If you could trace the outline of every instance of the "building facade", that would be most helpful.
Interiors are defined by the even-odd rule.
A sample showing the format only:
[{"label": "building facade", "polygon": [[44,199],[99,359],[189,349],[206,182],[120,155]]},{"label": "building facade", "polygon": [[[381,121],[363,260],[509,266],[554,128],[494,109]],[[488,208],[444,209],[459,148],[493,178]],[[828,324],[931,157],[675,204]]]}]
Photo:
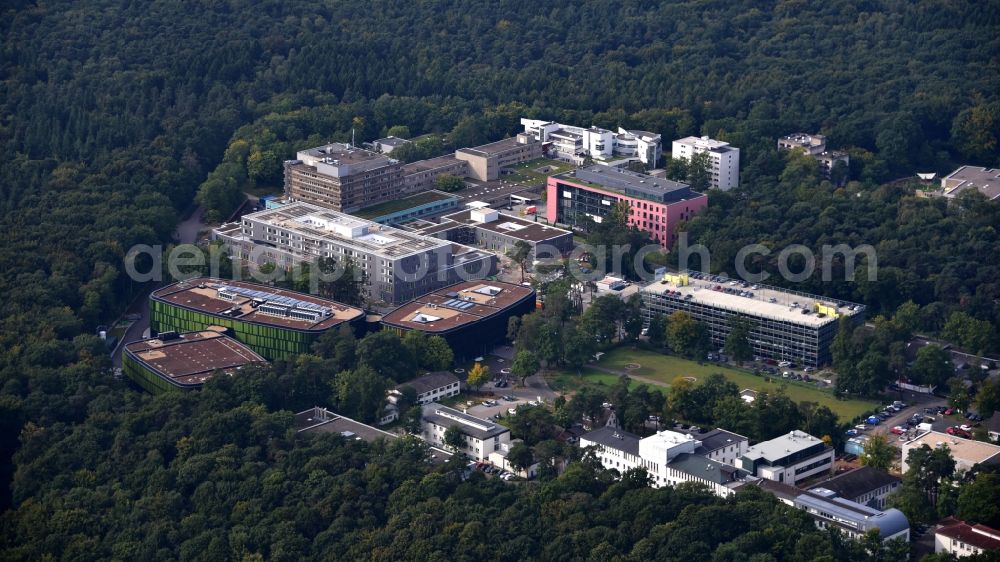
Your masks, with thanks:
[{"label": "building facade", "polygon": [[793,485],[803,480],[832,471],[835,452],[821,440],[798,430],[794,430],[788,434],[750,447],[741,459],[741,467],[752,475],[765,479]]},{"label": "building facade", "polygon": [[786,151],[797,150],[811,156],[819,162],[821,171],[825,177],[830,178],[832,170],[839,162],[846,168],[850,162],[849,156],[846,152],[838,151],[828,151],[826,145],[827,140],[824,135],[801,133],[794,133],[778,139],[777,146],[780,151]]},{"label": "building facade", "polygon": [[899,478],[891,475],[884,471],[864,466],[838,475],[828,480],[818,483],[810,489],[817,492],[831,492],[842,498],[878,509],[884,509],[889,495],[897,490],[901,482]]},{"label": "building facade", "polygon": [[591,222],[602,223],[620,203],[629,207],[628,224],[645,232],[663,247],[668,248],[674,243],[676,226],[681,222],[688,220],[707,206],[707,195],[692,191],[689,185],[609,166],[595,165],[548,177],[547,181],[546,218],[551,223],[558,223],[581,228]]},{"label": "building facade", "polygon": [[697,272],[684,272],[677,274],[668,274],[642,288],[643,309],[647,322],[657,315],[669,316],[675,312],[684,311],[706,326],[713,345],[722,348],[733,326],[733,318],[742,318],[750,323],[749,342],[755,356],[768,359],[793,361],[805,366],[819,367],[831,361],[830,346],[839,328],[839,318],[846,317],[858,324],[864,319],[864,305],[828,299],[824,297],[732,280]]},{"label": "building facade", "polygon": [[423,411],[421,437],[429,444],[448,450],[448,446],[445,442],[445,432],[452,427],[457,427],[464,437],[464,446],[456,451],[478,461],[487,461],[491,453],[502,450],[503,446],[510,443],[510,429],[489,420],[481,419],[437,403],[423,405]]},{"label": "building facade", "polygon": [[310,353],[312,344],[325,332],[347,323],[359,334],[363,329],[364,315],[363,310],[314,296],[247,282],[209,278],[198,278],[172,284],[150,293],[150,328],[153,333],[203,331],[215,326],[226,329],[239,341],[268,360],[288,358],[299,354]]},{"label": "building facade", "polygon": [[295,160],[285,161],[285,196],[288,201],[301,201],[337,211],[350,212],[398,197],[404,191],[403,167],[400,162],[380,154],[341,143],[332,143],[327,145],[298,152]]},{"label": "building facade", "polygon": [[660,431],[651,436],[643,438],[631,433],[612,427],[602,427],[580,437],[579,446],[592,452],[605,468],[616,470],[622,474],[629,470],[640,468],[646,469],[654,487],[675,486],[684,482],[697,482],[705,485],[717,495],[724,497],[731,495],[735,486],[746,476],[745,472],[734,466],[718,462],[696,453],[702,443],[690,435],[672,431]]},{"label": "building facade", "polygon": [[691,136],[673,141],[671,158],[690,161],[695,154],[707,154],[710,162],[710,185],[714,188],[722,190],[728,190],[739,186],[740,150],[731,146],[726,142],[714,140],[706,136],[700,137]]},{"label": "building facade", "polygon": [[534,261],[538,256],[541,248],[543,258],[558,258],[573,250],[573,233],[568,230],[499,212],[488,207],[480,207],[444,215],[437,224],[428,225],[417,230],[419,233],[487,250],[502,256],[515,248],[518,242],[526,242],[531,248],[529,260]]},{"label": "building facade", "polygon": [[579,164],[583,163],[586,156],[598,160],[609,160],[616,157],[636,159],[650,167],[656,167],[662,155],[662,140],[659,134],[637,130],[629,130],[619,127],[617,132],[593,126],[589,128],[580,127],[541,120],[522,118],[521,123],[526,133],[537,142],[544,143],[556,157]]},{"label": "building facade", "polygon": [[970,524],[952,517],[948,517],[940,522],[940,526],[935,531],[935,553],[946,553],[958,558],[981,554],[988,551],[995,551],[1000,550],[1000,531],[982,524]]},{"label": "building facade", "polygon": [[476,147],[457,149],[453,157],[468,164],[468,176],[480,181],[487,181],[499,179],[501,169],[524,162],[537,159],[543,156],[542,144],[535,141],[529,136],[522,133],[514,137]]},{"label": "building facade", "polygon": [[495,274],[497,260],[495,255],[457,244],[416,234],[304,203],[291,203],[278,208],[245,215],[238,224],[224,225],[213,232],[214,238],[222,240],[233,259],[258,266],[269,264],[287,270],[302,262],[310,263],[322,258],[332,258],[340,264],[350,260],[362,272],[365,297],[372,303],[399,304],[436,289],[467,279],[481,279]]},{"label": "building facade", "polygon": [[469,176],[469,166],[467,160],[461,160],[451,155],[447,155],[410,163],[403,165],[404,177],[404,192],[409,193],[417,193],[436,188],[436,181],[439,176],[448,175],[464,178]]}]

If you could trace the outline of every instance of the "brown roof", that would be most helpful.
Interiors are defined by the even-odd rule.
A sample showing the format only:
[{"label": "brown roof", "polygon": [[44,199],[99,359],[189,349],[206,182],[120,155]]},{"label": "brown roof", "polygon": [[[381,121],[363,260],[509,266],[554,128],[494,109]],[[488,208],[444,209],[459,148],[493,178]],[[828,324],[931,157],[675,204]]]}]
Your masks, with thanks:
[{"label": "brown roof", "polygon": [[942,527],[936,530],[934,534],[939,534],[951,538],[956,539],[976,547],[986,550],[993,550],[1000,549],[1000,531],[980,524],[971,525],[955,518],[950,517],[942,521]]},{"label": "brown roof", "polygon": [[[465,281],[424,295],[386,314],[381,321],[385,324],[410,329],[436,333],[445,332],[466,324],[477,322],[501,312],[534,296],[534,288],[497,281]],[[490,289],[500,289],[496,294],[489,294]]]},{"label": "brown roof", "polygon": [[180,385],[186,386],[203,384],[217,371],[232,373],[242,366],[255,363],[265,363],[265,359],[241,343],[217,331],[205,330],[206,331],[184,333],[172,340],[148,339],[125,345],[126,353],[162,377]]},{"label": "brown roof", "polygon": [[[185,308],[216,315],[262,324],[285,327],[299,330],[322,331],[338,325],[361,317],[364,313],[361,309],[311,295],[249,282],[205,277],[179,282],[157,290],[150,294],[152,298]],[[219,290],[223,285],[266,292],[277,298],[289,298],[327,308],[332,311],[332,315],[313,320],[268,315],[259,313],[255,307],[251,305],[251,299],[240,296],[235,300],[222,299],[218,295]],[[223,312],[238,307],[234,314],[223,315]]]}]

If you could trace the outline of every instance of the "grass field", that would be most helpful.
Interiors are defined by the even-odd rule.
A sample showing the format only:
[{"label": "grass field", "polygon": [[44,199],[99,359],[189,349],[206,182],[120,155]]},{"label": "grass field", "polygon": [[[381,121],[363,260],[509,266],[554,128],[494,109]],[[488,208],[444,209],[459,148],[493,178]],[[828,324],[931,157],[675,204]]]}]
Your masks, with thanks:
[{"label": "grass field", "polygon": [[[516,165],[508,168],[512,173],[503,175],[503,179],[510,182],[531,185],[544,184],[547,180],[548,176],[567,171],[577,167],[572,164],[557,160],[553,160],[542,158]],[[552,169],[547,173],[541,173],[535,170],[547,166]]]},{"label": "grass field", "polygon": [[[604,355],[597,365],[606,369],[625,370],[625,365],[631,363],[640,364],[639,368],[626,371],[631,375],[651,381],[650,387],[665,391],[677,376],[687,376],[696,378],[698,384],[711,374],[720,373],[741,388],[772,392],[780,387],[784,388],[786,394],[795,402],[809,401],[828,406],[843,421],[848,421],[878,406],[875,402],[854,399],[848,400],[837,400],[831,391],[818,388],[810,384],[756,376],[746,370],[710,364],[699,364],[694,361],[646,350],[621,347],[613,350]],[[549,377],[551,384],[558,390],[571,390],[580,386],[581,378],[574,373],[558,372]],[[612,385],[616,382],[617,376],[587,366],[582,372],[582,378],[584,383]],[[646,381],[634,380],[633,384],[640,384]]]}]

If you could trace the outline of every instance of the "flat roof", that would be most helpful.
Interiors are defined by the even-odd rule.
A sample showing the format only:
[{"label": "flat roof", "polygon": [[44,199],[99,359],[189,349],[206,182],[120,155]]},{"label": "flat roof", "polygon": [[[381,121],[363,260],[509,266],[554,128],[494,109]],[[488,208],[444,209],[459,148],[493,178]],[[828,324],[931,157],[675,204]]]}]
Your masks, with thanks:
[{"label": "flat roof", "polygon": [[266,363],[265,359],[243,344],[217,331],[211,330],[182,333],[171,339],[153,338],[126,344],[125,349],[128,354],[163,378],[167,379],[179,386],[195,386],[204,383],[219,371],[232,374],[244,366],[259,363]]},{"label": "flat roof", "polygon": [[926,445],[933,450],[940,444],[947,445],[954,458],[963,460],[973,464],[988,460],[1000,454],[1000,446],[995,445],[980,441],[966,439],[936,431],[931,431],[920,435],[911,441],[904,442],[906,449]]},{"label": "flat roof", "polygon": [[534,288],[498,281],[476,280],[462,282],[430,292],[407,303],[384,315],[382,322],[389,325],[428,332],[444,332],[494,316],[528,299],[534,299]]},{"label": "flat roof", "polygon": [[696,452],[700,454],[706,454],[723,448],[728,446],[735,445],[741,442],[749,441],[747,437],[719,428],[718,428],[702,433],[686,431],[682,432],[700,441],[701,445]]},{"label": "flat roof", "polygon": [[384,138],[373,141],[373,144],[382,144],[390,146],[399,146],[411,142],[408,140],[393,136],[389,136]]},{"label": "flat roof", "polygon": [[720,153],[735,150],[735,148],[730,146],[728,142],[716,140],[710,138],[706,136],[699,137],[693,136],[689,136],[672,142],[689,145],[703,150]]},{"label": "flat roof", "polygon": [[640,173],[617,167],[598,164],[587,166],[552,176],[567,182],[605,189],[628,196],[641,198],[661,203],[668,203],[698,197],[703,194],[691,190],[688,184]]},{"label": "flat roof", "polygon": [[668,461],[667,466],[698,478],[704,479],[717,484],[726,484],[740,479],[748,474],[748,473],[734,466],[721,463],[698,454],[679,453]]},{"label": "flat roof", "polygon": [[466,163],[465,161],[457,159],[452,155],[446,155],[437,157],[408,163],[403,166],[404,176],[445,167],[457,165]]},{"label": "flat roof", "polygon": [[[662,280],[653,282],[643,287],[641,292],[662,295],[677,301],[695,303],[756,317],[772,319],[816,328],[838,320],[836,316],[815,311],[817,303],[844,316],[852,316],[863,311],[864,305],[821,296],[787,290],[760,284],[753,284],[748,288],[730,285],[731,280],[712,281],[712,276],[688,272],[688,284]],[[744,296],[724,292],[731,287],[754,296]],[[809,314],[803,314],[803,310],[808,310]]]},{"label": "flat roof", "polygon": [[384,155],[344,143],[331,143],[324,145],[303,150],[297,153],[298,158],[308,165],[315,165],[314,160],[332,164],[343,163],[347,164],[377,160],[385,160],[387,164],[391,160]]},{"label": "flat roof", "polygon": [[580,439],[590,441],[596,443],[637,456],[639,455],[639,436],[623,430],[605,426],[594,430],[581,436]]},{"label": "flat roof", "polygon": [[450,200],[458,201],[459,197],[435,190],[431,190],[384,202],[358,210],[352,215],[362,219],[369,220],[434,202]]},{"label": "flat roof", "polygon": [[520,146],[526,146],[526,143],[520,143],[516,137],[510,137],[498,141],[474,147],[460,149],[455,152],[469,153],[482,156],[489,156],[502,153]]},{"label": "flat roof", "polygon": [[423,406],[423,418],[440,426],[449,427],[459,427],[463,434],[482,440],[488,439],[510,431],[508,428],[492,421],[478,418],[438,403],[432,403]]},{"label": "flat roof", "polygon": [[369,254],[378,255],[390,260],[409,255],[447,247],[447,242],[409,232],[303,202],[295,202],[273,209],[269,209],[246,215],[242,219],[294,232],[311,239],[335,241],[342,245],[350,247]]},{"label": "flat roof", "polygon": [[989,199],[995,199],[1000,198],[1000,169],[996,169],[964,165],[960,167],[942,179],[942,185],[945,196],[952,197],[967,189],[976,189]]},{"label": "flat roof", "polygon": [[[429,231],[440,231],[447,221],[492,231],[507,236],[530,242],[536,243],[567,235],[572,235],[571,231],[499,212],[496,220],[488,222],[482,222],[473,219],[473,209],[466,209],[442,217],[442,223],[435,228],[431,227]],[[426,233],[430,232],[420,231]]]},{"label": "flat roof", "polygon": [[[189,309],[222,317],[235,318],[240,320],[301,330],[322,331],[364,316],[363,310],[330,300],[307,294],[243,281],[203,277],[175,283],[151,292],[151,298]],[[281,304],[293,310],[311,310],[320,314],[315,319],[267,314],[260,311],[258,306],[262,302]],[[228,288],[232,290],[233,298],[224,298]]]},{"label": "flat roof", "polygon": [[771,461],[777,460],[807,449],[818,444],[823,444],[822,440],[801,431],[793,430],[787,434],[750,446],[744,456],[750,459],[756,459],[761,458]]}]

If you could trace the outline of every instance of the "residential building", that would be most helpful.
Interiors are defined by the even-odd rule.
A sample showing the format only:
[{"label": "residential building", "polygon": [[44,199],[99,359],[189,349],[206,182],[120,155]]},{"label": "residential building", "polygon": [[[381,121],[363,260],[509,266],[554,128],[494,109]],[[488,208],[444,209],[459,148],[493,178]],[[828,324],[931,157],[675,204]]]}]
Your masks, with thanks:
[{"label": "residential building", "polygon": [[952,517],[948,517],[940,522],[939,527],[934,531],[935,541],[935,553],[947,553],[957,558],[961,558],[984,553],[984,552],[1000,550],[1000,531],[982,524],[970,524]]},{"label": "residential building", "polygon": [[867,466],[845,472],[811,487],[810,489],[818,493],[831,492],[844,499],[879,509],[885,509],[887,497],[899,487],[901,482],[900,478],[894,476],[884,471]]},{"label": "residential building", "polygon": [[547,184],[546,213],[548,221],[581,228],[591,222],[602,223],[621,202],[629,207],[628,224],[645,232],[665,248],[669,248],[674,240],[677,223],[688,220],[707,206],[707,195],[692,191],[689,185],[609,166],[595,165],[548,177]]},{"label": "residential building", "polygon": [[734,486],[747,475],[737,467],[710,459],[697,453],[703,442],[689,435],[673,431],[665,430],[644,438],[615,427],[604,426],[579,437],[579,446],[584,449],[590,449],[605,468],[614,469],[622,474],[631,469],[642,468],[646,470],[654,487],[674,486],[683,482],[697,482],[705,485],[717,495],[724,497],[733,494]]},{"label": "residential building", "polygon": [[234,376],[243,366],[265,363],[265,359],[240,342],[225,335],[221,329],[182,333],[170,332],[161,333],[158,337],[125,344],[122,356],[122,370],[130,379],[151,393],[198,388],[218,373]]},{"label": "residential building", "polygon": [[415,330],[430,336],[438,335],[444,337],[458,358],[469,358],[483,355],[505,340],[508,321],[513,316],[520,316],[535,310],[535,290],[530,287],[497,281],[466,281],[427,293],[385,314],[382,319],[383,329],[391,330],[402,336],[408,331]]},{"label": "residential building", "polygon": [[707,154],[709,158],[710,185],[714,188],[722,190],[728,190],[739,186],[739,173],[740,153],[739,148],[730,146],[727,142],[710,139],[706,136],[698,137],[691,136],[673,141],[671,158],[690,161],[695,154]]},{"label": "residential building", "polygon": [[404,192],[409,193],[417,193],[435,188],[437,178],[442,175],[449,175],[461,178],[469,177],[469,163],[465,160],[461,160],[452,155],[445,155],[439,157],[408,163],[403,166],[404,176]]},{"label": "residential building", "polygon": [[391,396],[402,396],[402,388],[407,387],[413,388],[417,396],[417,402],[422,405],[438,401],[442,399],[458,395],[460,391],[460,381],[455,375],[447,371],[440,371],[426,374],[398,385],[390,392]]},{"label": "residential building", "polygon": [[793,430],[787,434],[768,441],[761,442],[749,448],[741,459],[742,468],[752,475],[765,479],[794,485],[803,480],[830,472],[833,468],[834,450],[819,439],[801,431]]},{"label": "residential building", "polygon": [[806,512],[812,517],[816,525],[821,529],[832,528],[838,529],[851,539],[858,539],[873,530],[877,530],[882,541],[900,539],[905,542],[909,542],[909,523],[904,514],[897,509],[891,508],[883,511],[842,498],[829,491],[806,491],[787,484],[765,479],[760,479],[747,482],[739,486],[756,486],[772,494],[781,502]]},{"label": "residential building", "polygon": [[669,274],[647,285],[640,291],[647,322],[655,315],[668,315],[682,310],[707,327],[713,346],[722,348],[732,328],[732,318],[745,318],[751,323],[749,341],[755,356],[768,359],[787,360],[806,366],[818,367],[831,361],[830,346],[838,330],[839,317],[848,317],[852,322],[861,323],[864,317],[865,306],[810,294],[733,280],[728,280],[702,273],[685,271],[677,274]]},{"label": "residential building", "polygon": [[287,201],[302,201],[337,211],[350,212],[398,197],[404,191],[403,168],[400,162],[383,155],[342,143],[333,143],[297,152],[295,160],[285,161],[285,193]]},{"label": "residential building", "polygon": [[[352,440],[365,441],[371,443],[378,441],[395,441],[399,436],[335,413],[325,408],[316,406],[310,409],[297,413],[295,419],[297,433],[312,434],[338,434],[346,440]],[[453,454],[445,449],[431,445],[427,457],[428,461],[437,464],[442,464],[451,458]]]},{"label": "residential building", "polygon": [[476,147],[457,149],[453,157],[468,163],[468,175],[480,181],[486,181],[499,179],[500,169],[543,157],[542,144],[537,142],[528,135],[522,133],[514,137]]},{"label": "residential building", "polygon": [[959,168],[941,179],[941,190],[938,194],[946,198],[954,198],[960,193],[967,190],[975,190],[979,192],[989,200],[1000,200],[1000,169],[978,167],[965,165]]},{"label": "residential building", "polygon": [[693,453],[724,464],[735,466],[740,466],[740,460],[746,453],[749,446],[749,441],[747,437],[719,428],[708,430],[699,430],[695,431],[693,427],[690,431],[681,431],[700,441],[700,445]]},{"label": "residential building", "polygon": [[150,294],[150,328],[152,333],[203,331],[217,326],[230,331],[234,338],[267,359],[281,359],[304,353],[310,353],[312,344],[325,332],[347,323],[358,333],[363,332],[364,310],[314,296],[254,283],[205,277],[178,282],[156,290]]},{"label": "residential building", "polygon": [[811,156],[819,162],[821,171],[828,179],[834,166],[840,161],[845,167],[850,165],[849,155],[845,152],[827,150],[826,143],[827,141],[825,135],[801,133],[794,133],[778,139],[777,145],[779,150],[796,150],[801,151]]},{"label": "residential building", "polygon": [[350,259],[363,274],[365,296],[372,303],[400,304],[427,292],[467,279],[481,279],[496,273],[497,256],[476,249],[383,225],[334,211],[299,202],[243,216],[240,223],[224,225],[213,232],[214,238],[223,240],[234,260],[256,265],[271,264],[286,271],[301,262],[313,262],[321,258],[332,258],[339,263]]},{"label": "residential building", "polygon": [[373,141],[371,144],[375,151],[384,154],[389,154],[396,148],[410,143],[410,141],[390,135],[390,136]]},{"label": "residential building", "polygon": [[918,433],[916,438],[904,442],[901,447],[902,451],[901,472],[905,474],[909,468],[908,457],[912,450],[925,446],[932,450],[941,447],[947,447],[952,457],[955,461],[955,471],[961,473],[971,469],[978,464],[988,464],[993,465],[1000,464],[1000,446],[984,442],[959,437],[936,431]]},{"label": "residential building", "polygon": [[529,260],[534,261],[539,254],[537,250],[542,249],[541,256],[547,258],[558,258],[570,252],[573,248],[573,233],[568,230],[504,213],[488,207],[470,208],[442,216],[440,222],[417,226],[414,232],[487,250],[502,256],[514,249],[519,240],[527,243],[531,248]]},{"label": "residential building", "polygon": [[435,190],[427,190],[394,200],[385,202],[356,211],[353,216],[376,223],[394,226],[405,222],[436,215],[456,210],[459,206],[460,198],[455,195]]},{"label": "residential building", "polygon": [[423,406],[422,428],[421,435],[426,442],[434,446],[447,449],[445,442],[445,432],[452,427],[458,428],[465,438],[465,446],[457,451],[479,461],[488,460],[490,453],[501,450],[503,446],[510,443],[510,430],[492,421],[478,418],[438,403],[432,403]]},{"label": "residential building", "polygon": [[555,156],[582,165],[587,156],[596,160],[608,160],[614,157],[636,159],[650,167],[655,167],[662,156],[662,140],[659,134],[638,130],[629,130],[619,127],[617,132],[593,126],[586,128],[541,120],[522,118],[521,123],[526,133],[538,142],[544,143]]},{"label": "residential building", "polygon": [[534,478],[538,473],[540,465],[536,462],[524,469],[515,469],[508,460],[508,456],[512,447],[520,443],[525,443],[520,439],[515,439],[507,443],[502,443],[500,449],[489,453],[488,462],[495,466],[508,471],[522,478],[529,479]]}]

